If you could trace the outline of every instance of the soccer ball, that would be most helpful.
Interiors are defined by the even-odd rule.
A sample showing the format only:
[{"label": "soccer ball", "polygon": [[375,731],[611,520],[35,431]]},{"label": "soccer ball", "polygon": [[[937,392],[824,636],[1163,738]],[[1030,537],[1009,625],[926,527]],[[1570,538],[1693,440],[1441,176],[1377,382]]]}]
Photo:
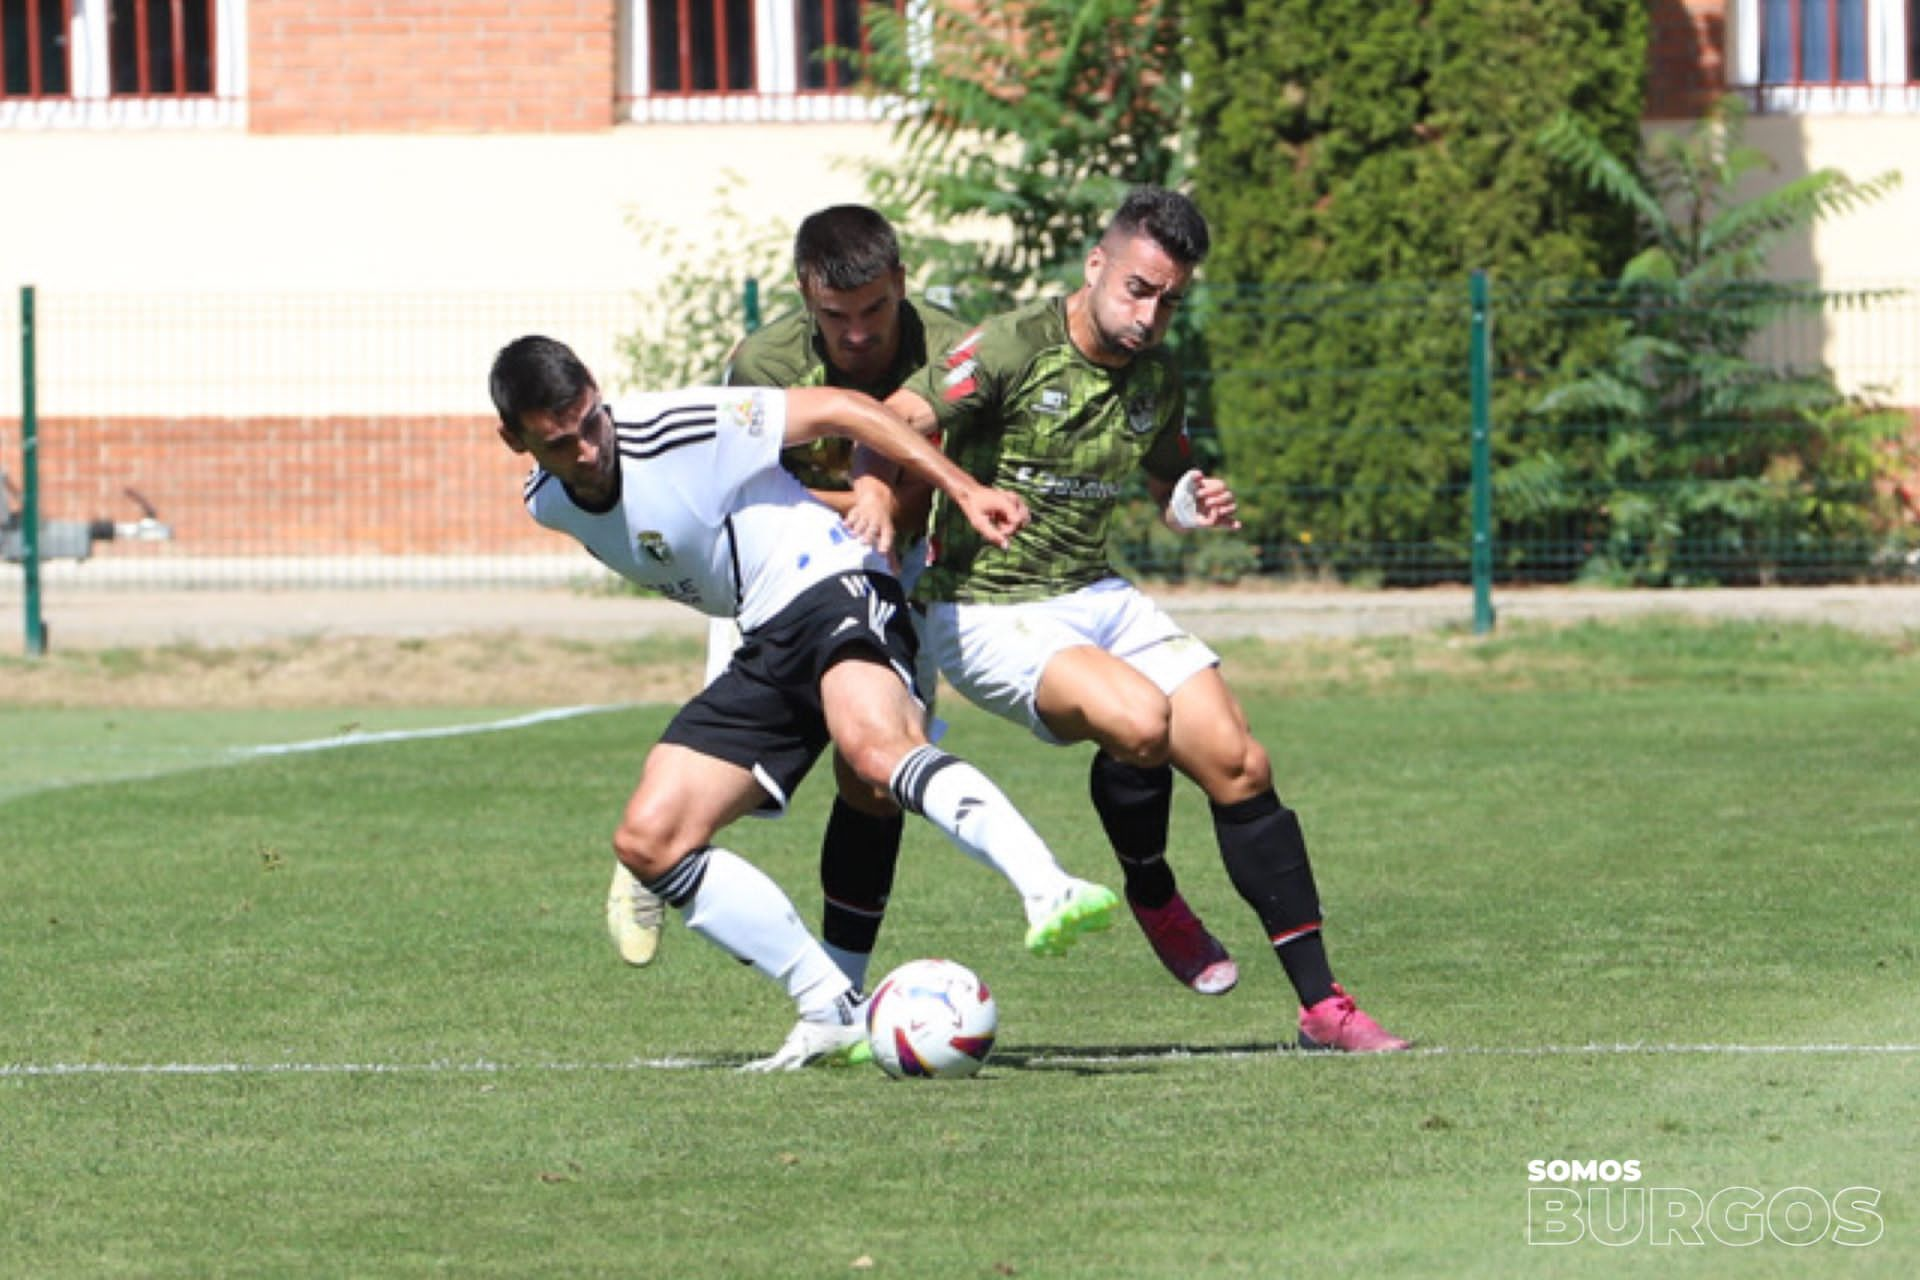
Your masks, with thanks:
[{"label": "soccer ball", "polygon": [[922,959],[906,963],[888,974],[872,995],[868,1010],[868,1035],[875,1062],[891,1077],[962,1078],[977,1073],[993,1046],[997,1025],[997,1007],[985,984],[968,967],[946,959]]}]

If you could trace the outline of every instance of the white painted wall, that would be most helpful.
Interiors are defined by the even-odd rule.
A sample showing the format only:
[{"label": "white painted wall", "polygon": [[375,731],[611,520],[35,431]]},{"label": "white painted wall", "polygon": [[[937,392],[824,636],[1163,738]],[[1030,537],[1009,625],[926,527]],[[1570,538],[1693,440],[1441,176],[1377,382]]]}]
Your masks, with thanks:
[{"label": "white painted wall", "polygon": [[[583,135],[259,136],[227,131],[0,131],[0,416],[18,412],[18,289],[36,286],[41,413],[179,414],[484,412],[484,367],[504,340],[535,329],[568,339],[611,384],[617,338],[645,326],[646,291],[677,264],[643,241],[632,220],[643,219],[695,254],[712,241],[722,207],[739,214],[733,226],[789,232],[802,216],[828,204],[866,198],[860,162],[886,156],[887,129],[876,124],[654,125]],[[368,293],[408,295],[375,304]]]},{"label": "white painted wall", "polygon": [[1774,186],[1822,169],[1833,169],[1861,182],[1891,170],[1901,172],[1902,183],[1882,199],[1829,219],[1776,253],[1771,270],[1777,278],[1815,281],[1832,290],[1899,289],[1914,295],[1875,303],[1863,309],[1832,311],[1821,322],[1821,356],[1847,390],[1871,393],[1889,403],[1920,408],[1920,115],[1855,115],[1758,115],[1748,120],[1745,139],[1773,158],[1776,168],[1765,180]]},{"label": "white painted wall", "polygon": [[84,131],[0,132],[0,289],[31,283],[50,289],[253,289],[540,290],[645,287],[662,265],[646,259],[625,220],[634,216],[668,223],[697,237],[729,169],[747,179],[732,201],[743,214],[788,224],[826,203],[864,198],[864,184],[852,161],[888,154],[885,127],[863,124],[752,126],[644,125],[587,135],[384,135],[262,136],[228,132]]}]

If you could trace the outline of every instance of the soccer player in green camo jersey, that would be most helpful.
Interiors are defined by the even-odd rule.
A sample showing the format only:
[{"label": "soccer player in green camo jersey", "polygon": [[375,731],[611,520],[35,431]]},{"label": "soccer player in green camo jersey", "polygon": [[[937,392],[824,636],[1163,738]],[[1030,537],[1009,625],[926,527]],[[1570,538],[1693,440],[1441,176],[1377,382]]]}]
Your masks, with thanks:
[{"label": "soccer player in green camo jersey", "polygon": [[[884,216],[865,205],[837,205],[813,213],[798,225],[793,264],[804,307],[776,318],[738,343],[722,376],[725,385],[791,388],[830,386],[856,390],[883,399],[927,363],[929,352],[948,349],[966,330],[964,323],[939,307],[909,298],[896,232]],[[820,872],[824,903],[821,933],[828,952],[856,986],[863,986],[893,881],[905,819],[889,795],[861,783],[844,758],[834,754],[838,794],[822,840]],[[782,463],[820,499],[889,549],[894,523],[892,512],[856,513],[850,441],[829,437],[783,452]],[[623,866],[617,863],[606,909],[609,930],[622,957],[632,964],[648,964],[656,953],[663,911]],[[728,663],[740,637],[731,620],[716,619],[710,629],[707,678],[711,681]],[[902,546],[919,542],[925,506],[900,516]],[[902,579],[909,590],[921,560],[912,552],[902,557]],[[923,663],[923,692],[930,702],[936,675],[930,663]],[[890,502],[891,492],[883,486],[867,489],[877,503]]]},{"label": "soccer player in green camo jersey", "polygon": [[1105,544],[1124,479],[1139,466],[1168,526],[1181,531],[1240,527],[1229,486],[1190,467],[1179,370],[1160,344],[1210,242],[1205,219],[1184,194],[1146,187],[1129,194],[1086,259],[1083,286],[1068,297],[1043,299],[996,317],[973,330],[890,398],[888,403],[922,431],[943,433],[946,453],[977,479],[1022,495],[1034,517],[1019,542],[998,548],[966,528],[960,511],[936,498],[930,537],[934,556],[915,593],[927,606],[922,635],[949,681],[971,700],[1058,744],[1093,740],[1092,795],[1126,873],[1128,899],[1163,964],[1198,991],[1232,986],[1226,953],[1186,907],[1165,859],[1170,765],[1198,783],[1209,799],[1221,856],[1231,881],[1258,916],[1298,997],[1301,1046],[1366,1053],[1407,1047],[1358,1008],[1334,978],[1321,936],[1320,905],[1300,823],[1275,793],[1269,759],[1220,673],[1218,657],[1110,567]]}]

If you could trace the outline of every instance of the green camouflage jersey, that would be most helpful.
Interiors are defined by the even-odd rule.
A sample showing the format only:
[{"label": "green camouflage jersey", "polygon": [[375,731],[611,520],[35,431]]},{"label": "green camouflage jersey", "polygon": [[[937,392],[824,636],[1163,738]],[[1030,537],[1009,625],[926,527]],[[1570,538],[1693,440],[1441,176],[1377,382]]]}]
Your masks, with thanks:
[{"label": "green camouflage jersey", "polygon": [[[743,339],[730,358],[722,379],[724,385],[788,388],[844,386],[883,400],[927,364],[930,352],[945,350],[962,336],[966,325],[952,314],[925,300],[903,302],[899,346],[892,368],[878,381],[865,384],[853,383],[829,369],[812,315],[804,309],[782,315]],[[844,438],[826,438],[791,448],[782,453],[782,464],[810,489],[842,491],[850,488],[849,470],[854,445]]]},{"label": "green camouflage jersey", "polygon": [[1106,555],[1109,526],[1125,481],[1137,465],[1160,480],[1174,482],[1189,468],[1182,387],[1176,363],[1160,348],[1143,353],[1124,368],[1106,368],[1084,357],[1069,338],[1064,299],[1043,299],[993,318],[971,331],[906,385],[934,408],[946,454],[978,481],[1019,494],[1030,507],[1033,519],[1004,551],[984,541],[944,496],[936,498],[932,520],[933,562],[915,590],[919,599],[985,603],[1029,602],[1075,591],[1114,573]]}]

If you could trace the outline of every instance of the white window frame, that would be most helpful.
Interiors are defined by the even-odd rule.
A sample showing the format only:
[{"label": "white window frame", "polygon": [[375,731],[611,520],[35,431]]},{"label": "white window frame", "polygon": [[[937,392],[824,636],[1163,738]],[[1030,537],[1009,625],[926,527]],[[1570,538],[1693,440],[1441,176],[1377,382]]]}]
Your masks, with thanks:
[{"label": "white window frame", "polygon": [[[901,103],[855,91],[825,92],[804,87],[799,80],[799,35],[796,14],[798,0],[753,0],[755,35],[754,57],[756,92],[651,95],[648,4],[674,0],[621,0],[619,11],[619,86],[622,120],[645,123],[869,122],[893,118]],[[917,31],[931,31],[931,12],[926,0],[908,0],[906,12]]]},{"label": "white window frame", "polygon": [[1762,19],[1760,0],[1733,0],[1729,28],[1731,87],[1748,94],[1760,112],[1790,114],[1920,114],[1920,86],[1911,82],[1920,78],[1920,68],[1908,67],[1908,0],[1866,0],[1867,83],[1854,85],[1787,85],[1762,83],[1761,70]]},{"label": "white window frame", "polygon": [[76,0],[68,33],[70,94],[35,98],[0,98],[0,129],[112,129],[242,127],[246,124],[247,0],[212,0],[215,44],[213,55],[214,85],[211,95],[113,95],[110,89],[109,0]]}]

